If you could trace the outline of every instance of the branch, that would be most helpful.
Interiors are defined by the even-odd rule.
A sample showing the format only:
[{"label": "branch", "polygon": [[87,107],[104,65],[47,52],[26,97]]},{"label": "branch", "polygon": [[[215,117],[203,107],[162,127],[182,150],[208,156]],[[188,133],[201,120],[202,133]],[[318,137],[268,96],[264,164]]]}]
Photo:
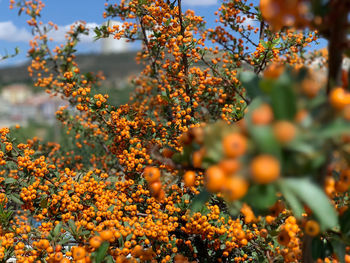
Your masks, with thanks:
[{"label": "branch", "polygon": [[226,84],[226,85],[234,90],[234,92],[240,96],[242,100],[244,100],[246,104],[248,104],[250,103],[249,100],[242,95],[240,93],[235,87],[233,83],[232,83],[227,79],[221,76],[221,75],[217,70],[204,59],[204,56],[202,56],[201,59],[207,66],[211,68],[211,69],[215,74],[219,75]]},{"label": "branch", "polygon": [[330,34],[328,50],[329,58],[329,65],[327,89],[327,93],[329,93],[333,85],[338,86],[342,85],[341,74],[342,60],[343,56],[344,46],[346,40],[346,36],[347,26],[346,28],[348,13],[348,9],[346,5],[346,1],[340,0],[336,0],[331,3],[330,7],[331,9],[330,20],[332,20],[330,30]]},{"label": "branch", "polygon": [[[185,37],[185,29],[183,24],[182,9],[181,4],[181,0],[177,0],[178,4],[178,15],[180,26],[180,34],[181,34],[184,39]],[[188,79],[188,71],[189,67],[188,62],[187,55],[185,51],[185,49],[182,50],[184,50],[182,54],[182,61],[184,68],[184,74],[187,79]],[[192,107],[192,98],[191,94],[192,94],[190,86],[188,83],[188,81],[186,81],[185,85],[186,95],[190,97],[189,106],[191,109]],[[193,115],[193,111],[189,114]]]},{"label": "branch", "polygon": [[37,25],[39,24],[35,24],[35,27],[40,37],[41,38],[43,39],[46,46],[46,49],[50,57],[53,62],[54,66],[54,70],[55,70],[57,74],[61,74],[60,73],[58,69],[58,65],[57,62],[52,53],[48,45],[47,44],[47,39],[42,32],[39,26]]}]

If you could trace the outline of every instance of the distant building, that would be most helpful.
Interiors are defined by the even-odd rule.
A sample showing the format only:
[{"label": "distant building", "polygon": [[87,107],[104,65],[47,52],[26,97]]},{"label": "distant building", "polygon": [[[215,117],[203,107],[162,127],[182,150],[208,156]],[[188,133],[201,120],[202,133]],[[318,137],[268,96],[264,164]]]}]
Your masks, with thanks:
[{"label": "distant building", "polygon": [[0,95],[0,127],[9,127],[19,123],[22,126],[26,126],[29,122],[33,120],[40,123],[45,123],[54,124],[56,120],[55,113],[59,107],[67,105],[68,102],[56,96],[51,98],[46,92],[34,93],[32,92],[30,87],[23,84],[15,84],[4,87]]},{"label": "distant building", "polygon": [[[130,44],[125,40],[127,39],[116,39],[115,40],[113,36],[109,36],[111,37],[101,39],[101,52],[104,54],[119,53],[124,52],[128,50]],[[122,23],[117,21],[113,21],[111,20],[107,22],[102,25],[107,26],[108,26],[112,28],[115,27],[122,27]]]},{"label": "distant building", "polygon": [[[62,99],[57,96],[50,97],[47,93],[41,92],[30,98],[24,102],[22,107],[25,108],[29,109],[33,109],[30,116],[27,116],[28,119],[32,118],[33,120],[34,118],[39,121],[43,121],[51,123],[54,123],[56,118],[55,117],[55,113],[58,109],[60,107],[68,105],[67,101]],[[26,116],[24,112],[22,112],[22,116]]]},{"label": "distant building", "polygon": [[2,99],[13,104],[18,104],[22,103],[30,97],[32,96],[32,92],[30,88],[27,85],[23,84],[11,84],[13,85],[6,86],[2,89],[1,96]]}]

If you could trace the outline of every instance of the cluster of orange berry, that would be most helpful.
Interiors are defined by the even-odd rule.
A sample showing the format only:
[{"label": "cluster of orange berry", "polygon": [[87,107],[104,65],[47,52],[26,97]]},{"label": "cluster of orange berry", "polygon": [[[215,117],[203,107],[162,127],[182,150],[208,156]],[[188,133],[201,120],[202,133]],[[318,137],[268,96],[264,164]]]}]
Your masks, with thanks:
[{"label": "cluster of orange berry", "polygon": [[280,226],[280,231],[278,235],[278,240],[279,244],[283,245],[285,248],[280,251],[284,258],[285,262],[295,262],[301,259],[301,241],[299,237],[300,233],[300,229],[295,218],[292,216],[290,216],[286,219],[284,224]]}]

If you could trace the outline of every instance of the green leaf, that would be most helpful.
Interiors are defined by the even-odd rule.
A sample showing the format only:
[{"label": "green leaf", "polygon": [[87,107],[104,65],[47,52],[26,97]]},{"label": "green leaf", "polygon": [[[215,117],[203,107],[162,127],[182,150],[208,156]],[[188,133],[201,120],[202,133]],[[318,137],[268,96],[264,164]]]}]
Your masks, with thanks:
[{"label": "green leaf", "polygon": [[52,233],[53,237],[59,236],[57,235],[60,233],[62,226],[62,222],[59,222],[54,228]]},{"label": "green leaf", "polygon": [[296,196],[310,208],[313,212],[320,223],[323,230],[332,228],[338,225],[338,219],[337,214],[333,206],[328,198],[325,194],[323,190],[310,180],[306,178],[298,179],[300,178],[288,178],[284,179],[284,183],[293,193]]},{"label": "green leaf", "polygon": [[239,214],[243,203],[238,201],[234,201],[236,202],[229,202],[227,205],[228,211],[231,216],[237,216]]},{"label": "green leaf", "polygon": [[338,258],[341,263],[345,263],[346,245],[341,240],[337,239],[332,239],[331,242],[331,244],[333,248],[334,253],[336,254]]},{"label": "green leaf", "polygon": [[[286,76],[282,83],[280,80],[278,84],[277,82],[272,89],[271,96],[272,102],[272,106],[274,113],[275,118],[279,120],[293,120],[297,110],[296,103],[296,96],[291,86],[290,79]],[[282,79],[285,76],[281,76]]]},{"label": "green leaf", "polygon": [[106,258],[106,263],[114,263],[115,262],[112,256],[110,255],[109,254]]},{"label": "green leaf", "polygon": [[347,209],[340,217],[340,225],[341,231],[344,235],[349,236],[350,234],[350,209]]},{"label": "green leaf", "polygon": [[280,190],[287,202],[290,206],[292,210],[295,217],[299,219],[302,217],[303,210],[303,206],[302,205],[295,194],[293,192],[288,186],[288,184],[285,184],[283,180],[280,180],[278,183]]},{"label": "green leaf", "polygon": [[[84,230],[86,231],[82,231],[80,234],[81,236],[85,236],[90,234],[90,231],[88,230]],[[81,228],[80,227],[80,229],[81,229]]]},{"label": "green leaf", "polygon": [[232,127],[228,127],[227,124],[221,121],[219,121],[214,124],[209,126],[208,127],[206,131],[206,135],[204,139],[204,146],[206,150],[205,159],[210,160],[207,165],[210,165],[210,162],[219,162],[223,157],[222,141],[222,137],[227,133],[232,132]]},{"label": "green leaf", "polygon": [[268,49],[269,48],[267,42],[266,42],[262,40],[260,42],[265,49]]},{"label": "green leaf", "polygon": [[107,251],[109,247],[109,242],[104,241],[98,249],[96,253],[95,260],[96,263],[101,263],[106,255]]},{"label": "green leaf", "polygon": [[329,124],[325,127],[320,128],[317,132],[318,135],[324,138],[332,138],[340,136],[345,134],[349,134],[350,132],[350,123],[348,122],[346,122],[342,119],[338,119]]},{"label": "green leaf", "polygon": [[124,240],[122,234],[118,239],[119,246],[122,247],[124,246]]},{"label": "green leaf", "polygon": [[243,71],[245,72],[240,73],[239,78],[249,97],[249,98],[253,99],[258,96],[262,95],[262,93],[259,87],[259,79],[255,73],[247,71]]},{"label": "green leaf", "polygon": [[112,205],[106,210],[112,212],[113,212],[115,206],[113,205]]},{"label": "green leaf", "polygon": [[200,210],[206,205],[204,204],[210,200],[211,194],[205,190],[202,190],[202,192],[194,197],[192,203],[191,201],[190,209],[192,214],[196,212],[202,211]]},{"label": "green leaf", "polygon": [[10,199],[17,204],[22,205],[23,205],[23,203],[20,199],[18,195],[18,198],[15,194],[11,194],[8,196],[9,198]]},{"label": "green leaf", "polygon": [[243,200],[249,204],[251,206],[256,209],[263,210],[268,208],[272,206],[277,200],[276,192],[276,188],[275,185],[271,184],[266,184],[268,185],[254,185],[250,187],[248,192]]},{"label": "green leaf", "polygon": [[249,106],[248,112],[245,117],[246,123],[247,121],[248,130],[255,144],[260,152],[265,153],[276,156],[277,158],[281,158],[281,150],[280,146],[275,137],[271,126],[256,126],[252,121],[252,113],[260,107],[264,102],[260,97],[255,98]]},{"label": "green leaf", "polygon": [[305,142],[300,140],[296,140],[292,143],[287,145],[287,148],[293,151],[299,152],[308,156],[311,156],[315,154],[315,150],[313,146],[307,142]]},{"label": "green leaf", "polygon": [[7,177],[6,179],[5,177],[4,183],[7,184],[11,184],[17,182],[17,180],[13,178],[9,177]]},{"label": "green leaf", "polygon": [[259,83],[260,90],[265,94],[271,94],[272,89],[274,85],[274,80],[268,79],[261,79]]},{"label": "green leaf", "polygon": [[68,222],[68,224],[71,230],[74,235],[76,234],[76,226],[73,220],[71,218]]},{"label": "green leaf", "polygon": [[71,241],[71,238],[67,238],[60,240],[58,243],[58,244],[63,245]]},{"label": "green leaf", "polygon": [[130,234],[126,237],[126,241],[132,240],[131,239],[133,235],[134,234]]},{"label": "green leaf", "polygon": [[252,136],[254,141],[257,145],[260,152],[272,155],[278,158],[282,157],[281,156],[281,149],[279,144],[274,135],[273,130],[271,126],[255,126],[250,129],[251,136]]}]

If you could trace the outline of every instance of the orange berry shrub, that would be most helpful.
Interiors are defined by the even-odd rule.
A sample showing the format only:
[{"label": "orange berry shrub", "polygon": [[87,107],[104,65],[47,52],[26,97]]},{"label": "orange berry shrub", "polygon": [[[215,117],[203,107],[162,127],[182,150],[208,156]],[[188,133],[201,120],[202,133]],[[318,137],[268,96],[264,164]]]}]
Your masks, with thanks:
[{"label": "orange berry shrub", "polygon": [[[348,190],[350,184],[348,163],[349,95],[338,81],[338,74],[331,73],[329,96],[312,71],[304,68],[307,47],[316,40],[317,29],[324,35],[328,28],[319,27],[324,6],[306,1],[261,1],[260,6],[239,0],[224,0],[217,13],[218,19],[215,28],[207,28],[204,19],[190,10],[183,11],[181,0],[171,1],[157,0],[107,2],[104,17],[123,20],[123,26],[102,26],[94,30],[97,38],[112,36],[142,42],[142,49],[135,58],[144,65],[143,72],[132,81],[135,89],[128,104],[116,107],[108,103],[108,94],[100,94],[98,89],[104,78],[103,74],[82,73],[75,61],[76,47],[82,34],[89,34],[84,22],[75,23],[67,34],[66,43],[53,48],[47,33],[58,28],[54,23],[42,24],[39,13],[44,12],[44,3],[40,1],[10,1],[10,6],[29,16],[28,24],[33,28],[34,36],[28,55],[33,59],[28,69],[36,87],[43,88],[53,96],[60,96],[70,102],[70,107],[59,109],[56,114],[70,136],[69,147],[62,148],[58,143],[44,143],[36,138],[17,144],[8,128],[1,129],[0,163],[1,167],[0,219],[1,225],[0,258],[5,261],[15,257],[18,262],[207,262],[306,262],[327,257],[341,261],[345,258],[349,227]],[[314,30],[295,30],[308,25]],[[330,54],[329,63],[335,60]]]}]

